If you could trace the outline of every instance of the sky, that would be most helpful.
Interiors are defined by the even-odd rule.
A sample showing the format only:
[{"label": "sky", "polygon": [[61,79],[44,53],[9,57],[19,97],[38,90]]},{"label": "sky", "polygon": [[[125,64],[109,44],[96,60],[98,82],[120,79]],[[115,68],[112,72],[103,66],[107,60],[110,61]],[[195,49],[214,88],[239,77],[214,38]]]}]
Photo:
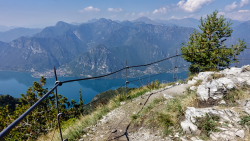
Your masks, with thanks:
[{"label": "sky", "polygon": [[94,18],[104,18],[114,20],[133,20],[142,17],[147,17],[151,19],[160,19],[165,20],[172,19],[193,18],[200,19],[201,16],[206,17],[206,15],[211,14],[215,10],[219,11],[218,15],[224,15],[225,18],[229,18],[233,20],[246,21],[250,21],[250,0],[0,0],[0,25],[26,27],[41,27],[50,25],[54,25],[59,21],[63,21],[69,23],[75,22],[80,23],[86,22]]}]

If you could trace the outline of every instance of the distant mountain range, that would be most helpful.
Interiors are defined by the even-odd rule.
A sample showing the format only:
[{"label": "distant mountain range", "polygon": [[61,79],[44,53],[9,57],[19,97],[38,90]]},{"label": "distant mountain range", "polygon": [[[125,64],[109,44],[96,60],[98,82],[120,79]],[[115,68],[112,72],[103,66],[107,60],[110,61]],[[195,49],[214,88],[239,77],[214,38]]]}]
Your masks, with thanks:
[{"label": "distant mountain range", "polygon": [[19,28],[16,26],[8,26],[0,25],[0,32],[4,32],[10,30],[10,29]]},{"label": "distant mountain range", "polygon": [[30,37],[39,32],[43,30],[38,28],[38,29],[22,28],[15,28],[4,32],[0,32],[0,41],[5,42],[9,42],[15,39],[19,38],[23,36],[28,37]]},{"label": "distant mountain range", "polygon": [[[153,20],[143,17],[133,21],[126,21],[118,22],[102,18],[98,20],[94,19],[87,23],[79,24],[70,24],[60,21],[54,26],[47,27],[40,31],[40,29],[33,30],[25,29],[18,29],[11,31],[13,32],[8,31],[9,34],[22,30],[27,31],[25,36],[32,36],[30,37],[20,37],[8,43],[4,42],[0,42],[0,70],[13,71],[22,71],[35,72],[45,76],[52,70],[54,65],[62,71],[61,75],[68,76],[95,76],[112,72],[124,67],[127,59],[128,65],[136,65],[148,63],[174,55],[180,48],[182,42],[187,42],[190,34],[195,30],[191,27],[199,23],[199,21],[195,19],[171,20],[164,21],[162,20]],[[134,77],[138,75],[142,75],[151,73],[155,73],[163,71],[173,67],[175,60],[172,59],[167,61],[153,65],[149,67],[145,67],[133,69],[129,69],[129,76]],[[244,22],[233,28],[234,30],[233,35],[227,43],[235,43],[237,37],[244,38],[249,45],[250,38],[248,33],[250,30],[249,25],[250,22]],[[180,66],[187,63],[180,58],[178,58],[177,63]],[[119,74],[115,75],[115,77],[120,77],[125,75],[124,71]],[[180,26],[181,24],[191,26],[189,27]]]}]

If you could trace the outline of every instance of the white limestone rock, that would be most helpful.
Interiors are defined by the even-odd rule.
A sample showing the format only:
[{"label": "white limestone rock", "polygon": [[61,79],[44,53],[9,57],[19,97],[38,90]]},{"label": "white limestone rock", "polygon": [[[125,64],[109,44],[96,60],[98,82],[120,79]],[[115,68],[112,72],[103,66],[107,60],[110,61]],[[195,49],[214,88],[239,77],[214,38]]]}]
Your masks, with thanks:
[{"label": "white limestone rock", "polygon": [[230,69],[225,69],[222,71],[221,72],[227,75],[231,75],[236,76],[242,72],[242,68],[231,67]]},{"label": "white limestone rock", "polygon": [[202,101],[207,101],[209,97],[208,89],[204,86],[206,85],[199,85],[196,93],[198,99]]},{"label": "white limestone rock", "polygon": [[[215,72],[209,71],[205,72],[200,72],[197,77],[196,79],[199,80],[204,80],[210,75],[214,73]],[[195,78],[195,77],[194,76],[194,78]]]},{"label": "white limestone rock", "polygon": [[198,88],[195,86],[191,86],[190,89],[192,91],[194,91]]},{"label": "white limestone rock", "polygon": [[244,138],[245,135],[244,130],[240,130],[236,132],[235,135],[241,138]]},{"label": "white limestone rock", "polygon": [[194,80],[189,80],[187,83],[187,84],[192,85],[193,85],[198,81]]},{"label": "white limestone rock", "polygon": [[163,94],[163,97],[166,99],[172,99],[173,97],[167,94]]},{"label": "white limestone rock", "polygon": [[244,65],[246,66],[242,66],[242,72],[249,72],[250,70],[250,65]]},{"label": "white limestone rock", "polygon": [[193,134],[198,135],[200,132],[197,127],[196,125],[195,125],[191,122],[187,120],[181,122],[181,126],[183,130],[184,133],[189,134]]},{"label": "white limestone rock", "polygon": [[220,121],[225,121],[234,122],[236,123],[240,121],[239,115],[235,112],[236,111],[226,109],[222,110],[218,110],[213,108],[207,108],[197,109],[193,107],[187,107],[187,110],[185,112],[185,119],[193,123],[195,123],[196,119],[196,117],[201,117],[205,115],[205,113],[210,115],[213,116],[218,116],[220,119]]},{"label": "white limestone rock", "polygon": [[223,100],[222,100],[218,103],[221,104],[225,104],[227,103]]},{"label": "white limestone rock", "polygon": [[228,90],[234,88],[236,88],[236,86],[232,80],[227,78],[223,77],[224,78],[214,79],[210,81],[205,83],[205,85],[202,84],[198,86],[197,92],[197,96],[199,100],[206,101],[211,97],[213,99],[218,100],[216,99],[221,99],[223,97],[223,93]]}]

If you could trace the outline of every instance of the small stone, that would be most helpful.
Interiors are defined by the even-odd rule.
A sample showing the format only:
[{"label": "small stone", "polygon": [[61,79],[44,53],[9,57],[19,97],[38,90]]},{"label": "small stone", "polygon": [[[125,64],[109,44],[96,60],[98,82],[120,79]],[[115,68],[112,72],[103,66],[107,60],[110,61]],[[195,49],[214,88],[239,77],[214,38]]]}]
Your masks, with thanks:
[{"label": "small stone", "polygon": [[87,128],[83,129],[84,132],[88,132],[90,129],[90,127],[85,127]]},{"label": "small stone", "polygon": [[218,103],[221,104],[225,104],[227,103],[223,100],[222,100]]},{"label": "small stone", "polygon": [[116,129],[111,129],[113,130],[110,132],[114,133],[118,131]]},{"label": "small stone", "polygon": [[119,131],[122,132],[122,130]]},{"label": "small stone", "polygon": [[105,137],[103,136],[105,135],[100,135],[101,138]]},{"label": "small stone", "polygon": [[124,102],[120,102],[120,105],[124,105],[126,103]]},{"label": "small stone", "polygon": [[143,128],[142,126],[139,130],[139,131],[143,129]]},{"label": "small stone", "polygon": [[87,136],[89,136],[89,133],[87,133]]},{"label": "small stone", "polygon": [[84,139],[79,139],[79,141],[84,141]]},{"label": "small stone", "polygon": [[88,136],[84,135],[82,136],[85,138]]},{"label": "small stone", "polygon": [[169,95],[165,94],[163,94],[163,97],[166,99],[172,99],[173,97]]},{"label": "small stone", "polygon": [[244,138],[245,135],[244,130],[239,130],[234,134],[237,136],[241,138]]},{"label": "small stone", "polygon": [[234,127],[230,124],[228,124],[228,127],[232,128]]},{"label": "small stone", "polygon": [[179,134],[176,133],[174,137],[177,138],[179,137]]},{"label": "small stone", "polygon": [[141,101],[140,103],[139,101],[138,105],[142,105]]}]

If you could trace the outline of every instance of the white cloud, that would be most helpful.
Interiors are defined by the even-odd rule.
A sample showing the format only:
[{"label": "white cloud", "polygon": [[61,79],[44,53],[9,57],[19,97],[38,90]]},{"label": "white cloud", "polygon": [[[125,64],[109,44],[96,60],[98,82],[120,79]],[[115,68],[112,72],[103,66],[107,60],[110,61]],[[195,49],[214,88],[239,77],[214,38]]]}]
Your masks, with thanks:
[{"label": "white cloud", "polygon": [[131,14],[128,13],[127,12],[124,16],[125,17],[127,17]]},{"label": "white cloud", "polygon": [[234,2],[230,5],[227,5],[225,8],[226,11],[231,11],[239,6],[236,4],[236,1]]},{"label": "white cloud", "polygon": [[225,12],[218,12],[219,17],[221,15],[225,15]]},{"label": "white cloud", "polygon": [[137,15],[141,16],[144,16],[145,14],[146,13],[142,12]]},{"label": "white cloud", "polygon": [[226,11],[231,11],[237,8],[240,8],[247,4],[249,4],[249,0],[241,0],[240,4],[238,5],[237,6],[236,1],[231,4],[232,5],[227,5],[225,8]]},{"label": "white cloud", "polygon": [[153,12],[153,14],[156,14],[161,13],[161,14],[165,13],[170,12],[170,7],[168,6],[164,6],[166,7],[162,7],[158,9],[155,9]]},{"label": "white cloud", "polygon": [[149,11],[145,12],[146,13],[142,12],[137,15],[141,17],[144,16],[148,16],[149,15]]},{"label": "white cloud", "polygon": [[111,18],[116,18],[117,16],[116,15],[112,15]]},{"label": "white cloud", "polygon": [[241,10],[233,12],[230,13],[226,13],[225,16],[227,18],[229,18],[233,20],[246,21],[250,20],[250,11],[248,10]]},{"label": "white cloud", "polygon": [[192,14],[188,16],[184,16],[183,18],[190,18],[195,16],[196,15]]},{"label": "white cloud", "polygon": [[135,13],[132,13],[131,16],[135,16]]},{"label": "white cloud", "polygon": [[240,7],[242,7],[247,4],[249,4],[249,0],[241,0],[240,5]]},{"label": "white cloud", "polygon": [[178,17],[173,16],[170,18],[168,19],[183,19]]},{"label": "white cloud", "polygon": [[238,12],[242,13],[243,12],[249,12],[249,10],[239,10]]},{"label": "white cloud", "polygon": [[96,12],[100,11],[100,9],[92,7],[93,6],[90,6],[83,9],[84,10],[79,10],[79,12],[86,12],[84,11],[89,12]]},{"label": "white cloud", "polygon": [[108,8],[107,11],[114,12],[120,12],[124,10],[120,8],[114,8],[116,9],[112,8]]},{"label": "white cloud", "polygon": [[184,1],[186,0],[182,0],[178,2],[177,5],[180,8],[188,12],[194,12],[202,8],[202,6],[206,4],[207,5],[214,1],[215,0],[190,0]]}]

